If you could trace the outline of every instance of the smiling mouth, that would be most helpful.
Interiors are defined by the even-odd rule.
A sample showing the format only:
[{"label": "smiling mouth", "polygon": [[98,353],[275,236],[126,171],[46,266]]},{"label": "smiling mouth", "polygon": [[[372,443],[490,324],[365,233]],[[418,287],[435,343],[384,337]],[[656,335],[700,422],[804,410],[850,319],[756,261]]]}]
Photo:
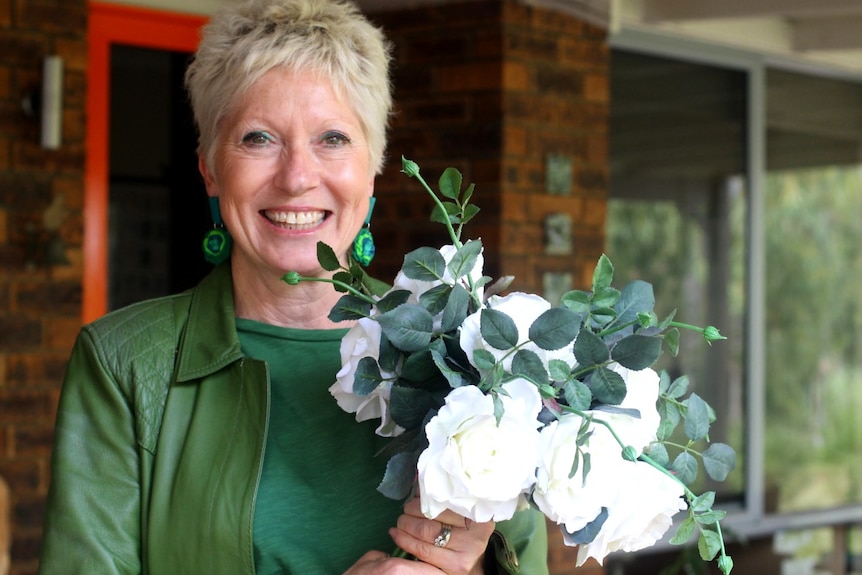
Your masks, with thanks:
[{"label": "smiling mouth", "polygon": [[313,228],[318,225],[326,218],[326,211],[311,211],[293,212],[265,210],[261,212],[264,217],[276,226],[286,229],[295,230],[305,230]]}]

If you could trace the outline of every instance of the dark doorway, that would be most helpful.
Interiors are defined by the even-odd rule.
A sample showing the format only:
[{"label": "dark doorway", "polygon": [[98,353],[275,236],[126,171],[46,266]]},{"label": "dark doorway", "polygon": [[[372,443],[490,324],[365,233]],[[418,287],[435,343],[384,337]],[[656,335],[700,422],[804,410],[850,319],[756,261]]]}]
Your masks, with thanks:
[{"label": "dark doorway", "polygon": [[212,267],[203,258],[200,247],[204,233],[211,225],[204,186],[197,168],[196,135],[186,94],[183,85],[183,76],[190,54],[122,45],[112,45],[110,53],[109,188],[108,309],[115,309],[136,301],[182,291],[196,284]]}]

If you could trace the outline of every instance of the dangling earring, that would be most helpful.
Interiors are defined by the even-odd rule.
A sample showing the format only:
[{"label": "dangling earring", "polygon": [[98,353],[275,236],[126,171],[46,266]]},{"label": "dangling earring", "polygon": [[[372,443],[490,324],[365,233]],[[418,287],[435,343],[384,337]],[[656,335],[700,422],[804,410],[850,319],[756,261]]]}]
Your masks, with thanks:
[{"label": "dangling earring", "polygon": [[208,231],[204,238],[202,246],[205,258],[210,263],[217,265],[229,257],[232,244],[232,239],[229,233],[225,228],[221,216],[220,211],[219,202],[217,197],[209,197],[209,203],[211,215],[213,222],[213,229]]},{"label": "dangling earring", "polygon": [[370,230],[370,222],[373,210],[377,199],[373,196],[370,198],[369,209],[362,228],[359,231],[354,241],[352,253],[353,259],[363,266],[368,266],[372,260],[375,254],[375,249],[374,240]]}]

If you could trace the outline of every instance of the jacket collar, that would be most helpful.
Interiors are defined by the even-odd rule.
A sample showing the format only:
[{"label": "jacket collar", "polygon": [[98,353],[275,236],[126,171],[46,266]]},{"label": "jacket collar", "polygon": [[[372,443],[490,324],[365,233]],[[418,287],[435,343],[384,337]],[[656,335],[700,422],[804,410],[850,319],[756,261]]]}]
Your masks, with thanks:
[{"label": "jacket collar", "polygon": [[213,269],[192,292],[189,314],[185,331],[180,341],[177,362],[177,381],[182,382],[204,377],[243,357],[235,325],[235,313],[230,260]]}]

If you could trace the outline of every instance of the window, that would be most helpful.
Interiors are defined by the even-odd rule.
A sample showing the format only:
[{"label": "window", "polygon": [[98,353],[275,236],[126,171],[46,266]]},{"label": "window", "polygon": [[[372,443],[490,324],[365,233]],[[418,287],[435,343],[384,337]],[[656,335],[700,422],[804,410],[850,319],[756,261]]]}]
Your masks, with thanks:
[{"label": "window", "polygon": [[[710,347],[694,333],[683,333],[680,353],[676,358],[665,355],[658,366],[672,376],[689,375],[693,389],[720,414],[710,439],[731,444],[737,451],[741,468],[744,436],[743,384],[745,293],[745,251],[747,196],[745,172],[746,120],[746,75],[742,72],[617,50],[612,53],[612,99],[610,133],[611,182],[606,251],[615,266],[618,285],[639,277],[653,284],[660,318],[677,309],[677,320],[702,326],[715,325],[730,339]],[[742,503],[745,477],[739,468],[727,482],[714,487],[725,504]]]}]

